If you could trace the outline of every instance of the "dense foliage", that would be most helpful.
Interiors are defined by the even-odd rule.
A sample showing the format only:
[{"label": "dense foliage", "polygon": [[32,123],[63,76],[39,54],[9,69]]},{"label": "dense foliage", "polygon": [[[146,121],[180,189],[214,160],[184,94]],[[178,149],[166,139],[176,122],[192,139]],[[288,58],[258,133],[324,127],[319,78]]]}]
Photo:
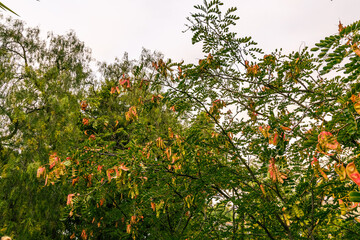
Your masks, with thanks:
[{"label": "dense foliage", "polygon": [[[360,133],[358,129],[360,109],[360,21],[344,27],[340,22],[338,33],[321,40],[313,50],[304,49],[287,55],[279,51],[266,55],[250,37],[239,37],[230,30],[238,18],[234,13],[237,8],[231,8],[222,14],[220,1],[214,0],[195,7],[198,11],[189,18],[189,30],[193,32],[193,43],[202,43],[205,57],[196,64],[175,63],[170,60],[163,60],[162,55],[144,50],[138,61],[131,61],[126,57],[111,64],[99,64],[99,81],[94,81],[89,69],[89,52],[71,33],[67,36],[49,36],[47,41],[39,40],[37,29],[25,29],[22,23],[9,21],[1,26],[1,101],[2,121],[4,126],[0,143],[2,148],[0,184],[4,190],[0,200],[2,233],[11,234],[22,239],[301,239],[358,239],[360,229],[360,214],[358,210],[360,175],[356,168],[360,164],[359,155]],[[20,230],[14,225],[22,221],[29,224]]]},{"label": "dense foliage", "polygon": [[0,66],[1,70],[0,91],[0,107],[1,125],[0,146],[1,172],[0,185],[2,190],[0,194],[0,235],[5,233],[19,236],[23,239],[55,239],[59,234],[62,225],[58,222],[60,211],[66,197],[62,187],[56,186],[42,189],[35,174],[39,166],[48,162],[49,154],[55,151],[66,151],[70,148],[77,147],[81,132],[79,119],[78,102],[83,96],[83,89],[89,84],[85,82],[91,80],[89,64],[90,58],[90,53],[72,32],[65,36],[49,35],[46,41],[40,40],[38,29],[26,28],[21,21],[3,20],[0,26]]}]

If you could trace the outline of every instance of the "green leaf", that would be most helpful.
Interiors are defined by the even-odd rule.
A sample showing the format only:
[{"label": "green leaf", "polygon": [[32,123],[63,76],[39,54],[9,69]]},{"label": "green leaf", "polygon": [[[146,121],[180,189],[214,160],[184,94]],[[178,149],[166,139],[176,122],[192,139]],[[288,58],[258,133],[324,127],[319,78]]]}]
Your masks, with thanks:
[{"label": "green leaf", "polygon": [[360,202],[360,193],[358,192],[350,192],[349,195],[349,200],[352,202]]}]

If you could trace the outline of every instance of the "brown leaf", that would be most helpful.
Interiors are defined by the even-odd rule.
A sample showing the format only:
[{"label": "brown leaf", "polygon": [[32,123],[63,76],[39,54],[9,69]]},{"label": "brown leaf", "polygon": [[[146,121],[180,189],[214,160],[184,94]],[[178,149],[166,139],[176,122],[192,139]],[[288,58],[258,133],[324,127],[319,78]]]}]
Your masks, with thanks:
[{"label": "brown leaf", "polygon": [[339,33],[344,29],[346,28],[342,25],[341,21],[339,21],[339,22],[338,29]]},{"label": "brown leaf", "polygon": [[80,105],[82,110],[86,110],[86,109],[88,105],[86,101],[81,101]]}]

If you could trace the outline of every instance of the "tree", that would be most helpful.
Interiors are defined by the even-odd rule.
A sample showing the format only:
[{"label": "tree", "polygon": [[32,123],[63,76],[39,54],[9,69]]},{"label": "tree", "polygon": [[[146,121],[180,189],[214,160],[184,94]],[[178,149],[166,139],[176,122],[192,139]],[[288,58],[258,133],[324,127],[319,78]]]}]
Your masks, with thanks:
[{"label": "tree", "polygon": [[65,36],[49,35],[46,41],[39,39],[39,29],[25,27],[22,21],[7,19],[1,19],[0,32],[0,66],[1,70],[0,87],[0,113],[1,119],[0,144],[1,173],[0,184],[2,190],[0,196],[0,226],[1,224],[0,235],[8,234],[15,238],[28,239],[57,239],[62,229],[62,225],[58,222],[60,207],[66,196],[63,189],[58,186],[54,186],[44,189],[34,174],[40,165],[48,161],[50,153],[76,147],[80,132],[80,125],[77,121],[79,113],[77,107],[86,92],[87,82],[91,80],[91,72],[89,68],[90,53],[72,32]]},{"label": "tree", "polygon": [[[223,211],[214,215],[215,219],[222,219],[217,226],[213,218],[208,224],[216,229],[216,234],[205,230],[202,234],[206,238],[250,238],[279,239],[285,236],[289,239],[307,239],[324,238],[330,236],[337,238],[357,238],[357,220],[358,213],[350,203],[358,201],[358,193],[351,191],[356,189],[359,175],[356,169],[358,149],[357,115],[359,68],[359,21],[345,27],[339,24],[339,34],[326,38],[317,45],[323,50],[316,59],[307,49],[285,56],[279,51],[264,56],[261,51],[249,37],[236,37],[235,33],[230,32],[230,28],[238,18],[232,13],[237,9],[231,8],[222,15],[220,9],[222,2],[212,1],[196,7],[199,11],[191,16],[189,29],[194,32],[193,43],[202,42],[203,50],[207,57],[199,61],[199,65],[185,65],[180,67],[178,71],[159,71],[160,78],[155,82],[170,89],[166,97],[181,109],[205,111],[211,123],[215,124],[216,129],[213,135],[220,135],[226,144],[222,147],[219,143],[206,140],[207,146],[226,154],[226,160],[213,165],[221,166],[222,170],[218,170],[212,180],[201,178],[211,186],[220,183],[217,190],[220,197],[215,207],[222,207]],[[344,215],[347,221],[342,221],[340,215]],[[164,65],[162,69],[167,69],[170,65]],[[345,185],[342,180],[349,179]]]},{"label": "tree", "polygon": [[[310,51],[306,49],[286,55],[279,51],[266,55],[250,37],[239,37],[230,30],[238,18],[233,7],[222,13],[222,1],[214,0],[195,7],[198,11],[189,18],[189,30],[193,32],[193,43],[203,43],[204,58],[197,64],[174,63],[170,60],[163,60],[161,55],[144,51],[139,61],[130,61],[126,56],[112,64],[100,64],[101,80],[91,86],[83,85],[88,77],[87,58],[83,48],[64,40],[51,42],[55,46],[41,55],[44,44],[35,44],[31,39],[38,39],[34,30],[27,34],[30,40],[20,42],[21,34],[2,38],[7,54],[2,55],[3,76],[10,80],[16,79],[32,87],[19,88],[21,94],[9,94],[18,90],[4,91],[2,111],[8,122],[4,137],[6,160],[10,158],[13,164],[2,168],[16,172],[16,159],[26,160],[34,154],[33,137],[37,141],[39,156],[29,170],[34,176],[36,170],[45,195],[55,188],[57,206],[64,206],[61,218],[63,225],[55,225],[57,235],[52,238],[103,239],[322,239],[357,239],[359,234],[359,214],[356,207],[360,201],[357,189],[360,177],[356,168],[359,164],[358,156],[359,88],[359,38],[360,21],[345,27],[339,23],[339,32],[321,41]],[[70,119],[71,131],[59,131],[63,118]],[[32,119],[26,109],[37,109],[39,104],[45,107]],[[12,69],[15,55],[24,62],[23,67]],[[53,127],[48,131],[38,131],[46,123]],[[21,52],[25,47],[34,57],[27,57]],[[27,78],[15,78],[17,71],[22,71]],[[64,111],[64,103],[71,102],[71,111]],[[64,80],[64,87],[56,89],[59,78]],[[12,203],[13,196],[8,199],[2,196],[2,203]],[[51,89],[57,97],[52,101],[52,95],[45,94]],[[18,85],[9,82],[7,86],[11,89]],[[17,48],[9,48],[15,39]],[[27,59],[38,60],[31,65]],[[316,57],[313,52],[321,50]],[[22,31],[7,31],[12,34]],[[21,146],[26,150],[18,151]],[[8,141],[15,143],[8,146]]]},{"label": "tree", "polygon": [[[162,150],[151,149],[155,146],[163,148],[166,141],[182,142],[180,138],[175,136],[173,131],[180,131],[182,127],[176,119],[173,112],[164,105],[162,93],[153,88],[146,79],[153,74],[149,69],[151,62],[156,61],[156,55],[152,56],[144,50],[139,63],[135,66],[125,57],[122,62],[118,61],[113,64],[102,64],[101,71],[104,75],[105,81],[98,90],[94,89],[85,102],[81,105],[84,139],[82,146],[61,156],[53,156],[49,163],[39,167],[51,172],[43,176],[47,183],[54,182],[69,183],[73,186],[68,195],[67,207],[62,219],[67,227],[67,232],[70,237],[80,237],[85,238],[89,236],[99,239],[120,238],[126,238],[130,235],[137,236],[149,236],[161,238],[170,238],[183,232],[187,225],[183,215],[177,216],[174,212],[184,212],[183,199],[175,195],[168,196],[172,202],[171,210],[159,196],[165,197],[168,193],[168,188],[163,187],[171,181],[172,171],[169,167],[168,159],[164,162]],[[161,210],[168,213],[168,220],[164,222],[158,219]],[[176,226],[180,229],[177,234],[172,228]],[[142,81],[130,81],[130,78],[142,79]],[[167,158],[172,151],[168,148]],[[139,192],[145,193],[140,199]],[[163,171],[171,173],[164,175]],[[167,128],[172,125],[172,129]],[[68,159],[63,161],[59,159]]]}]

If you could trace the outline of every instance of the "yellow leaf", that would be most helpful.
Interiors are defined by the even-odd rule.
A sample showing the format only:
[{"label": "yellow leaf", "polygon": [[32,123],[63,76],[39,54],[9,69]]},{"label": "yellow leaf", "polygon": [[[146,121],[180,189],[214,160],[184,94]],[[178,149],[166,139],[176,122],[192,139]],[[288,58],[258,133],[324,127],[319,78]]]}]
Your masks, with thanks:
[{"label": "yellow leaf", "polygon": [[174,138],[174,134],[171,128],[170,127],[168,128],[169,134],[169,138],[172,139]]},{"label": "yellow leaf", "polygon": [[357,47],[357,43],[356,43],[351,46],[351,47],[354,52],[359,56],[360,56],[360,50],[358,46]]},{"label": "yellow leaf", "polygon": [[267,126],[263,128],[262,126],[259,126],[259,130],[263,135],[266,139],[267,137],[268,139],[269,135],[270,126]]},{"label": "yellow leaf", "polygon": [[354,104],[354,108],[357,113],[360,114],[360,102],[358,102]]},{"label": "yellow leaf", "polygon": [[342,199],[339,199],[339,203],[341,211],[341,215],[345,215],[346,213],[346,208],[344,203]]},{"label": "yellow leaf", "polygon": [[342,181],[346,179],[347,173],[346,175],[346,170],[343,164],[338,164],[334,163],[336,164],[334,165],[336,173],[340,176],[340,180]]}]

